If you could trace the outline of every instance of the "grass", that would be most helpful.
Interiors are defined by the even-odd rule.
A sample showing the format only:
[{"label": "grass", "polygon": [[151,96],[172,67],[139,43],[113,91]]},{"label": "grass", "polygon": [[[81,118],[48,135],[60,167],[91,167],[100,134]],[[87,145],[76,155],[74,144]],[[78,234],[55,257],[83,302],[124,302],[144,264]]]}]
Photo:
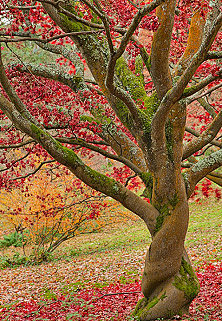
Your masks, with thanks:
[{"label": "grass", "polygon": [[[75,245],[75,248],[70,250],[70,256],[79,256],[99,253],[109,251],[115,251],[119,249],[129,249],[129,250],[133,247],[134,250],[146,245],[150,244],[151,238],[144,224],[141,220],[134,221],[136,222],[131,222],[132,225],[123,226],[117,230],[111,231],[104,233],[99,233],[95,235],[90,235],[89,239],[82,243],[82,238],[85,239],[81,235],[81,245],[79,244],[78,239],[74,240],[72,244]],[[65,253],[70,247],[70,245],[65,247]]]},{"label": "grass", "polygon": [[[80,236],[78,237],[68,244],[64,244],[63,249],[61,249],[56,253],[70,253],[70,255],[78,257],[103,253],[109,251],[114,253],[122,248],[127,252],[147,247],[150,243],[151,239],[146,227],[142,220],[139,219],[134,222],[132,221],[119,227],[115,227],[112,229],[101,233],[91,234],[87,236]],[[212,252],[216,245],[220,246],[221,240],[222,213],[221,202],[212,202],[209,200],[202,204],[190,203],[190,220],[185,245],[188,249],[192,249],[194,247],[198,248],[199,246],[203,247],[206,245],[212,247],[213,245]],[[211,259],[220,254],[215,251],[210,256],[210,252],[206,253],[204,252],[207,258]]]},{"label": "grass", "polygon": [[[108,254],[117,255],[124,249],[125,254],[142,249],[146,250],[151,241],[151,238],[145,225],[142,220],[132,217],[132,219],[125,220],[123,223],[105,228],[102,232],[80,235],[62,244],[53,254],[52,260],[58,260],[65,259],[69,261],[72,257],[99,256]],[[221,201],[217,202],[209,199],[202,204],[192,203],[190,205],[190,220],[185,245],[191,255],[195,252],[197,257],[197,264],[200,260],[207,259],[205,260],[220,259],[221,255],[219,248],[221,241],[221,236],[222,214]],[[12,256],[18,249],[15,250],[9,249],[4,251],[3,256]]]},{"label": "grass", "polygon": [[[9,300],[0,301],[0,306],[8,306],[9,303],[19,301],[21,293],[23,297],[30,299],[34,296],[35,300],[53,300],[59,293],[65,295],[75,295],[83,290],[87,291],[91,289],[98,290],[102,290],[112,284],[119,284],[123,287],[129,284],[135,284],[135,281],[140,283],[146,252],[151,240],[145,224],[139,219],[129,218],[120,224],[112,226],[108,226],[101,232],[77,236],[77,237],[64,243],[55,252],[52,258],[51,262],[47,262],[38,266],[16,266],[12,269],[8,268],[4,271],[0,271],[0,279],[2,274],[6,279],[5,283],[11,296]],[[194,203],[190,204],[190,222],[185,246],[194,265],[199,265],[199,271],[208,262],[217,261],[221,259],[221,235],[222,213],[221,202],[215,202],[215,200],[208,200],[200,205]],[[12,256],[13,250],[5,250],[4,255]],[[207,310],[204,317],[207,318]]]}]

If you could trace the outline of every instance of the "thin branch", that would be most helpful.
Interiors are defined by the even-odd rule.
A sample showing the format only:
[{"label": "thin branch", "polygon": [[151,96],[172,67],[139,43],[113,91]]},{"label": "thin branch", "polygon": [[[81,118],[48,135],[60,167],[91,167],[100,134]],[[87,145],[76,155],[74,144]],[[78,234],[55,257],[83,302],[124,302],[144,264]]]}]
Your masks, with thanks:
[{"label": "thin branch", "polygon": [[40,163],[40,164],[34,171],[22,176],[21,176],[11,179],[12,181],[26,178],[32,175],[33,175],[38,172],[41,168],[43,166],[47,164],[55,162],[55,160],[47,160],[49,161],[44,161]]},{"label": "thin branch", "polygon": [[211,59],[221,59],[222,57],[222,51],[211,51],[213,52],[209,52],[206,56],[206,60]]},{"label": "thin branch", "polygon": [[[217,114],[217,115],[212,122],[201,135],[187,144],[184,148],[183,156],[183,160],[190,156],[204,147],[208,144],[212,142],[212,141],[220,130],[222,126],[222,110],[221,112]],[[218,142],[214,140],[214,145],[218,143]],[[222,145],[218,146],[221,147],[221,146]]]},{"label": "thin branch", "polygon": [[140,10],[141,8],[136,5],[132,0],[127,0],[129,3],[137,9]]},{"label": "thin branch", "polygon": [[87,148],[100,154],[111,159],[118,161],[124,164],[134,171],[134,172],[138,174],[142,173],[142,172],[137,166],[127,159],[125,157],[112,154],[98,147],[88,143],[82,140],[73,140],[73,141],[69,139],[67,140],[64,138],[57,138],[58,141],[64,143],[69,143],[71,142],[72,144],[79,145],[79,146]]},{"label": "thin branch", "polygon": [[30,152],[26,153],[25,155],[18,159],[12,162],[12,164],[10,166],[0,170],[0,172],[8,171],[10,168],[14,167],[14,165],[24,159],[29,156]]},{"label": "thin branch", "polygon": [[222,87],[222,83],[221,83],[219,84],[218,84],[211,88],[205,92],[198,96],[195,96],[193,99],[192,96],[190,100],[189,98],[189,103],[193,103],[192,102],[201,98],[212,93],[214,91],[221,87]]},{"label": "thin branch", "polygon": [[[196,137],[199,137],[201,134],[197,132],[197,131],[193,129],[188,127],[187,125],[185,128],[186,131],[190,133]],[[212,145],[222,148],[222,143],[217,141],[218,140],[213,139],[210,143]]]},{"label": "thin branch", "polygon": [[217,116],[217,112],[215,110],[206,100],[207,99],[202,98],[199,98],[198,101],[201,106],[210,114],[212,118],[215,118]]},{"label": "thin branch", "polygon": [[190,169],[186,171],[186,176],[188,183],[188,189],[187,193],[189,198],[191,194],[192,194],[195,187],[198,182],[209,174],[213,171],[221,166],[222,166],[222,149],[220,149],[220,150],[213,153],[208,156],[203,158],[193,165]]},{"label": "thin branch", "polygon": [[[210,75],[201,81],[196,85],[189,87],[186,88],[183,93],[181,97],[181,98],[185,98],[190,96],[194,94],[202,89],[208,85],[212,82],[218,79],[221,79],[222,77],[222,68],[216,76]],[[200,98],[200,96],[198,97],[194,99],[196,99]],[[191,96],[191,100],[192,102],[192,98]],[[216,90],[217,88],[213,89]]]},{"label": "thin branch", "polygon": [[6,4],[7,8],[11,9],[26,10],[34,9],[38,9],[38,7],[36,6],[18,6],[10,5]]},{"label": "thin branch", "polygon": [[92,30],[90,31],[86,31],[74,32],[66,33],[59,35],[54,36],[49,38],[44,39],[31,37],[23,36],[18,36],[21,38],[12,38],[8,39],[8,36],[9,35],[5,35],[6,38],[0,38],[0,42],[8,43],[12,43],[26,41],[32,41],[37,42],[44,43],[44,44],[52,41],[66,37],[73,36],[85,35],[90,34],[96,34],[101,32],[104,30]]},{"label": "thin branch", "polygon": [[28,140],[24,142],[18,144],[4,145],[0,145],[0,149],[13,149],[20,148],[31,143],[33,143],[36,141],[29,139],[31,140]]}]

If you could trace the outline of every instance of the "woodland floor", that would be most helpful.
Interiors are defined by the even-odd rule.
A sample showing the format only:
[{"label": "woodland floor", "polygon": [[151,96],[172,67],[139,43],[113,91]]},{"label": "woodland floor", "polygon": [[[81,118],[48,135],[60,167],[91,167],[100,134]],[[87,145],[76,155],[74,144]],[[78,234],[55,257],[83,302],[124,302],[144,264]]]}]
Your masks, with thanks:
[{"label": "woodland floor", "polygon": [[[140,296],[140,283],[146,250],[150,240],[146,229],[140,220],[129,220],[120,226],[107,227],[103,232],[80,236],[62,245],[55,254],[51,262],[30,266],[20,266],[0,270],[0,320],[18,321],[29,320],[110,320],[133,320],[129,315]],[[190,309],[190,316],[176,317],[171,320],[195,321],[222,320],[222,252],[221,246],[222,202],[209,200],[201,205],[191,204],[191,221],[187,236],[186,246],[201,284],[201,290],[199,295],[194,301]]]}]

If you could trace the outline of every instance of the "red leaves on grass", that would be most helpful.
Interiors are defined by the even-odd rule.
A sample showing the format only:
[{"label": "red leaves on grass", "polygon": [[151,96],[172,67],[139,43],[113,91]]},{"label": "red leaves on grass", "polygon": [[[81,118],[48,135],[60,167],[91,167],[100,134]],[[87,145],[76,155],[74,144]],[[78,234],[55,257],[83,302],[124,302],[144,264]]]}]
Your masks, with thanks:
[{"label": "red leaves on grass", "polygon": [[[136,303],[142,294],[136,292],[141,290],[138,282],[128,284],[118,284],[106,286],[102,289],[97,288],[89,290],[84,289],[74,293],[70,296],[59,296],[54,300],[32,301],[22,302],[11,307],[10,309],[4,308],[0,310],[1,314],[0,320],[18,321],[29,320],[41,320],[45,319],[54,321],[73,320],[77,321],[84,320],[127,320]],[[191,305],[190,312],[190,316],[184,316],[179,320],[190,321],[203,321],[205,320],[218,321],[222,319],[222,303],[221,299],[222,295],[222,264],[216,263],[205,267],[204,271],[196,272],[201,285],[201,290],[198,296]],[[129,292],[123,295],[123,292]]]}]

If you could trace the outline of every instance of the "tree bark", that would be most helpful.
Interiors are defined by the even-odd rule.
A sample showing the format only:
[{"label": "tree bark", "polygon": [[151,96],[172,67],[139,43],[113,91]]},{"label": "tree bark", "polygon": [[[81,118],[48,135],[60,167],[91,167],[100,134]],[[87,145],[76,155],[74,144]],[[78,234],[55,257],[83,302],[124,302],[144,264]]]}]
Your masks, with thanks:
[{"label": "tree bark", "polygon": [[[167,318],[180,314],[188,313],[190,304],[199,292],[199,283],[190,263],[188,256],[184,248],[184,244],[189,218],[189,210],[185,190],[182,182],[177,189],[177,193],[170,199],[164,201],[159,198],[159,202],[155,198],[155,205],[158,209],[160,213],[156,221],[156,226],[154,230],[152,242],[147,252],[142,282],[142,291],[145,297],[139,301],[133,313],[133,315],[142,321],[154,320],[157,318]],[[158,194],[159,191],[154,190],[153,194]]]}]

